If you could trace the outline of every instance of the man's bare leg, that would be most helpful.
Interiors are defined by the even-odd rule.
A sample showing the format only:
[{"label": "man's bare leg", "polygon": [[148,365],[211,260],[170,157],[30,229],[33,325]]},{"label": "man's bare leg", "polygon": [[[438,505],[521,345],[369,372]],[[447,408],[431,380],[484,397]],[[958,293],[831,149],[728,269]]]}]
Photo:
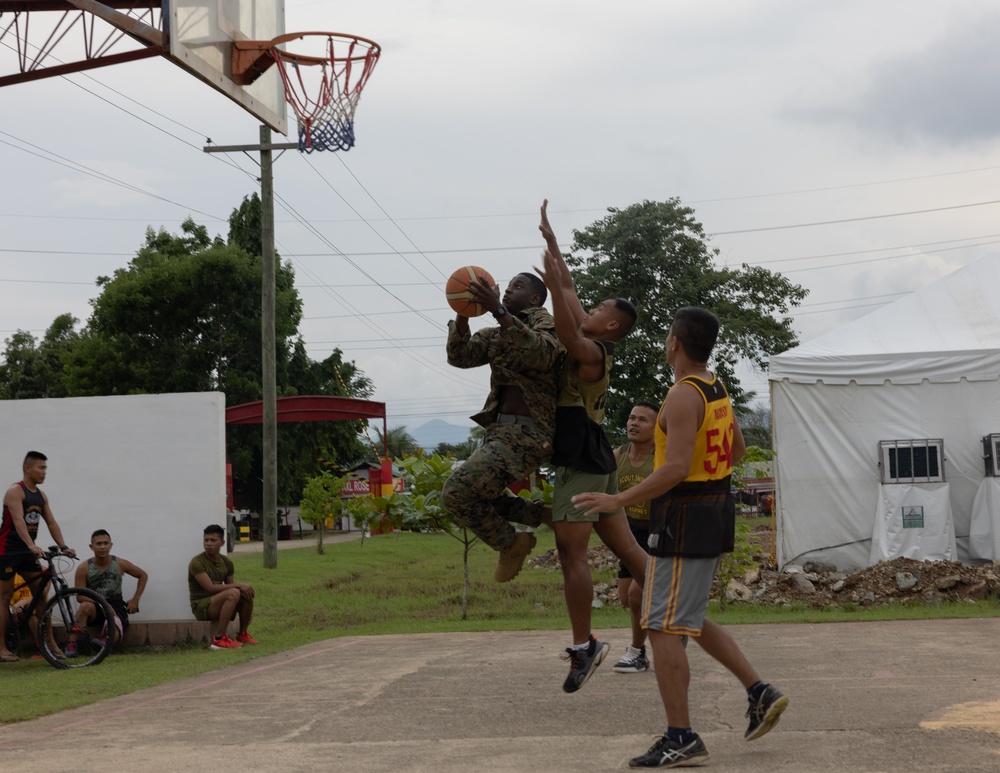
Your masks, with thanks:
[{"label": "man's bare leg", "polygon": [[588,556],[589,539],[594,525],[590,522],[555,521],[553,525],[559,557],[564,577],[564,593],[568,614],[570,618],[574,644],[585,644],[590,639],[593,595],[593,585]]},{"label": "man's bare leg", "polygon": [[622,511],[610,517],[601,519],[594,524],[595,531],[604,543],[627,567],[635,582],[641,586],[644,581],[647,558],[647,554],[638,543],[628,525],[627,518]]},{"label": "man's bare leg", "polygon": [[209,604],[207,618],[217,622],[215,638],[226,636],[229,623],[233,617],[241,598],[240,590],[234,587],[213,595]]},{"label": "man's bare leg", "polygon": [[649,641],[654,655],[656,667],[655,671],[659,692],[666,712],[668,727],[690,728],[688,693],[690,678],[689,664],[681,636],[660,631],[649,630]]},{"label": "man's bare leg", "polygon": [[746,689],[760,680],[759,676],[735,641],[723,627],[706,618],[703,623],[702,634],[696,640],[703,650],[723,665],[736,676]]}]

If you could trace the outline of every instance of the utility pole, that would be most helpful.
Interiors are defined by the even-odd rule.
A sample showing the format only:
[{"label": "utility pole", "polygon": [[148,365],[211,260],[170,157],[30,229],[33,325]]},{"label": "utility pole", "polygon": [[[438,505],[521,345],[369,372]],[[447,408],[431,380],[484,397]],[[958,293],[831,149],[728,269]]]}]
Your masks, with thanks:
[{"label": "utility pole", "polygon": [[274,240],[274,223],[272,157],[270,148],[271,130],[267,125],[260,125],[261,209],[262,288],[261,299],[262,390],[263,458],[263,524],[264,568],[277,567],[277,452],[275,320],[276,274]]},{"label": "utility pole", "polygon": [[262,514],[264,558],[264,568],[277,568],[277,446],[275,324],[276,266],[274,239],[274,212],[272,162],[272,150],[298,149],[298,143],[271,144],[271,129],[263,124],[260,128],[259,145],[223,146],[205,146],[203,152],[241,152],[256,151],[260,152],[262,281],[261,288],[262,412],[263,438],[262,445],[263,467],[263,499]]}]

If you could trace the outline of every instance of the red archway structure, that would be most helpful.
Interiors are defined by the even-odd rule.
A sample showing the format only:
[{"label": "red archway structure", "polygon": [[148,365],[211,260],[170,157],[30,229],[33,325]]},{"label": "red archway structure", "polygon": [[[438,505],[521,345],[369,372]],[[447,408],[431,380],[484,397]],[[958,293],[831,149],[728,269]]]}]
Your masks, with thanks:
[{"label": "red archway structure", "polygon": [[[276,401],[276,419],[277,423],[288,422],[310,422],[381,418],[383,423],[383,454],[387,455],[387,431],[385,403],[347,397],[309,395],[305,396],[278,397]],[[262,401],[255,401],[226,408],[226,424],[262,424],[263,405]]]},{"label": "red archway structure", "polygon": [[[388,486],[392,486],[392,463],[388,458],[386,412],[385,403],[347,397],[311,395],[302,396],[280,397],[276,399],[276,419],[277,423],[290,422],[313,422],[381,418],[383,423],[383,459],[380,466],[369,470],[369,485],[371,491],[377,492],[383,481],[388,481]],[[263,424],[263,401],[254,401],[226,408],[226,424]],[[232,493],[227,488],[227,502],[232,506]],[[231,481],[227,474],[227,486],[231,486]]]}]

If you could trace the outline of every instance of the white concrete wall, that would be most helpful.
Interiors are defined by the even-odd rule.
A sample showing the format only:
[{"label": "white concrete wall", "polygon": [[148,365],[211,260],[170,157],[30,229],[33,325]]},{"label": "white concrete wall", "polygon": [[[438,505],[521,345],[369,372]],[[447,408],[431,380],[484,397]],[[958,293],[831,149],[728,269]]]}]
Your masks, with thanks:
[{"label": "white concrete wall", "polygon": [[[190,619],[186,570],[189,560],[202,550],[202,530],[212,522],[225,526],[225,395],[215,392],[6,401],[0,401],[0,480],[3,490],[21,478],[23,457],[28,450],[40,451],[48,456],[48,476],[43,488],[68,545],[85,558],[93,555],[88,547],[91,532],[102,527],[111,534],[114,553],[144,568],[150,577],[135,620]],[[55,544],[42,524],[37,541],[43,548]],[[135,580],[126,576],[124,589],[126,600],[134,592]]]}]

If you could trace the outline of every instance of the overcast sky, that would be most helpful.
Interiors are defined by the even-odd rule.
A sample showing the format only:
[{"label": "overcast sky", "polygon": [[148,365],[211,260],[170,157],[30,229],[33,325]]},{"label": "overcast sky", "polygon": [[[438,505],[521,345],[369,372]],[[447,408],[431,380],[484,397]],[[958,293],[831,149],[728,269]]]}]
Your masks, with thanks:
[{"label": "overcast sky", "polygon": [[[501,284],[539,260],[538,207],[544,197],[561,244],[613,207],[677,196],[695,210],[725,265],[752,264],[781,272],[810,291],[793,324],[803,342],[926,285],[992,250],[1000,239],[1000,107],[996,98],[1000,51],[994,42],[1000,11],[989,1],[849,0],[823,4],[778,0],[662,0],[472,3],[467,0],[335,2],[328,0],[286,0],[286,29],[347,31],[377,40],[384,52],[356,113],[357,146],[348,153],[283,154],[274,164],[278,252],[293,263],[305,309],[301,332],[313,359],[324,359],[336,345],[374,381],[393,425],[418,426],[436,417],[464,425],[485,398],[488,372],[454,370],[445,363],[445,276],[469,262],[486,267]],[[97,278],[128,264],[149,226],[176,231],[187,216],[225,236],[229,212],[257,188],[255,156],[204,154],[206,138],[220,145],[256,143],[259,121],[164,58],[0,88],[0,339],[24,328],[39,336],[58,314],[69,312],[86,322]],[[14,69],[9,38],[0,42],[0,76]],[[766,375],[746,372],[744,386],[766,396]]]}]

